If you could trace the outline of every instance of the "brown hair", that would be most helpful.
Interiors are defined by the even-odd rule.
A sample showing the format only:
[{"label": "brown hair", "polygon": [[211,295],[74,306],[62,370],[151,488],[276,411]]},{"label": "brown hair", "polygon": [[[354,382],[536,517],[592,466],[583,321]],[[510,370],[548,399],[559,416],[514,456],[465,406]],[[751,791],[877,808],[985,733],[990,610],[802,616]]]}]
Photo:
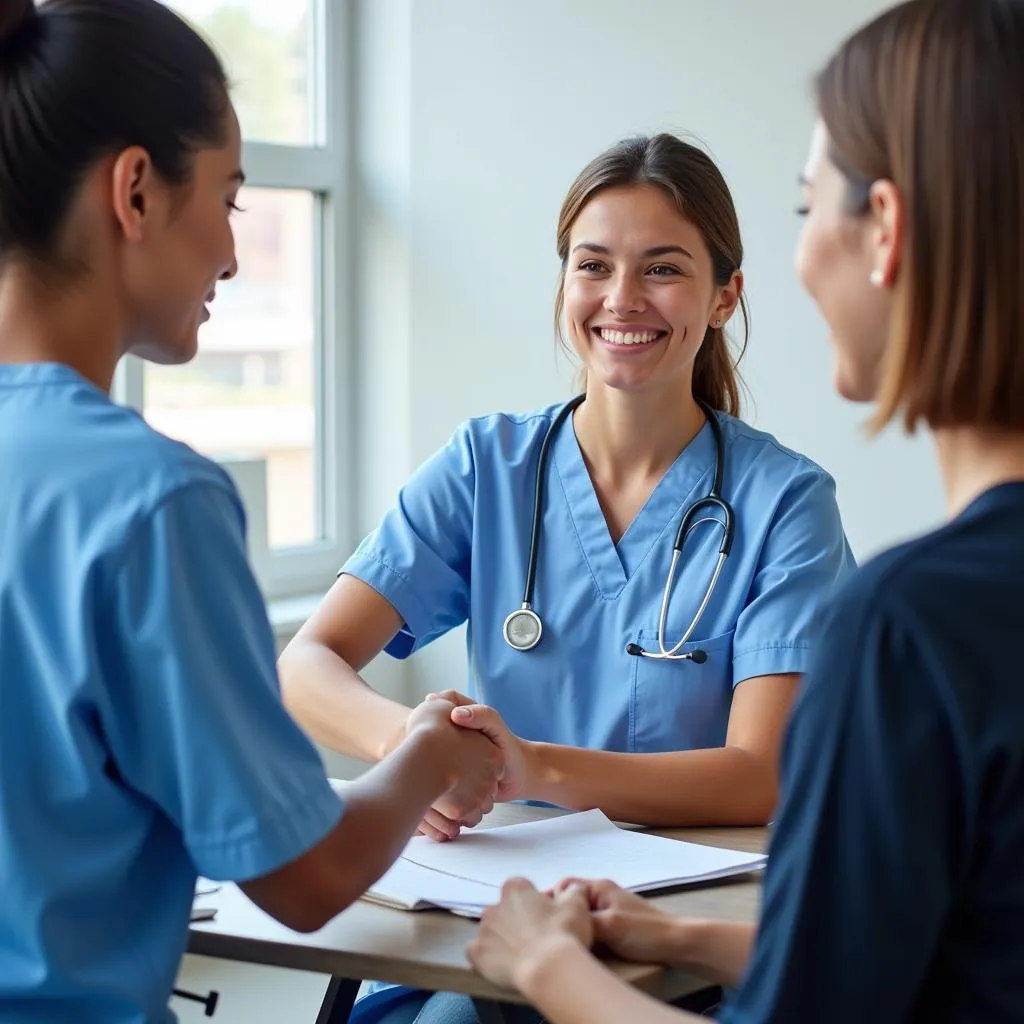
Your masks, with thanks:
[{"label": "brown hair", "polygon": [[965,426],[1023,429],[1024,421],[1024,122],[1019,105],[1024,94],[1024,4],[1007,0],[909,0],[883,14],[847,40],[816,79],[819,112],[830,137],[830,157],[849,182],[851,213],[866,212],[870,185],[881,178],[893,182],[904,198],[907,230],[894,292],[894,310],[877,410],[871,425],[877,431],[901,412],[905,428],[912,432],[922,419],[930,428]]},{"label": "brown hair", "polygon": [[[560,327],[564,306],[564,285],[571,228],[585,205],[599,193],[610,188],[634,185],[652,185],[662,190],[683,216],[697,227],[711,256],[715,284],[722,287],[742,265],[743,251],[736,210],[728,187],[718,167],[705,152],[671,135],[662,133],[651,137],[640,136],[622,141],[589,162],[572,185],[562,205],[557,226],[557,250],[562,266],[555,304],[555,331],[563,347],[566,343]],[[724,328],[716,329],[709,326],[694,363],[693,396],[713,408],[737,416],[740,411],[740,380],[736,367],[745,350],[749,334],[749,312],[745,295],[740,295],[745,337],[737,358],[732,359]]]}]

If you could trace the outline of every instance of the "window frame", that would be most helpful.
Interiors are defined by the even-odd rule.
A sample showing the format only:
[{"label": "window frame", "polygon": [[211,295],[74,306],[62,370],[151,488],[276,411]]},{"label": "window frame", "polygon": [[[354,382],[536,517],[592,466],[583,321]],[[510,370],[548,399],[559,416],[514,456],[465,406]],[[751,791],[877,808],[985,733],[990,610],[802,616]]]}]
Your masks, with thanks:
[{"label": "window frame", "polygon": [[[267,495],[255,483],[265,479],[265,471],[251,472],[253,459],[236,474],[231,459],[222,462],[238,484],[251,526],[249,538],[251,562],[266,601],[273,602],[322,592],[330,586],[353,545],[354,507],[351,484],[354,477],[353,424],[351,416],[354,381],[351,252],[352,215],[351,142],[353,131],[351,84],[346,70],[351,66],[353,31],[350,0],[310,0],[311,142],[305,145],[243,141],[243,163],[247,186],[307,191],[314,195],[314,307],[313,398],[315,407],[314,460],[320,540],[302,547],[270,549],[266,539]],[[145,415],[145,374],[143,360],[129,355],[119,364],[113,396]]]}]

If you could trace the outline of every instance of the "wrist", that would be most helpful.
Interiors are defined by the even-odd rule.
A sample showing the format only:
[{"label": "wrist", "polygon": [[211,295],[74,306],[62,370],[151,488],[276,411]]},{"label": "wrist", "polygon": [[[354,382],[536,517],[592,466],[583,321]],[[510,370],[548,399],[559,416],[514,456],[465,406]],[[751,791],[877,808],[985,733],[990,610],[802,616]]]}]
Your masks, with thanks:
[{"label": "wrist", "polygon": [[411,728],[399,745],[402,749],[409,749],[418,762],[425,777],[429,776],[433,778],[433,788],[438,789],[438,796],[448,791],[459,781],[459,766],[452,753],[452,745],[447,737],[436,725],[425,723],[418,723]]},{"label": "wrist", "polygon": [[512,978],[515,987],[534,1004],[540,1001],[545,991],[553,985],[563,984],[567,967],[574,961],[588,958],[590,954],[575,936],[562,932],[553,932],[531,944],[521,957],[513,969]]},{"label": "wrist", "polygon": [[408,720],[411,713],[409,709],[403,707],[389,726],[378,744],[377,753],[377,761],[383,760],[397,749],[409,737]]},{"label": "wrist", "polygon": [[691,970],[697,965],[701,965],[706,960],[710,938],[710,921],[666,915],[664,922],[665,927],[663,960],[667,965],[677,969]]},{"label": "wrist", "polygon": [[524,776],[523,798],[546,802],[557,803],[559,773],[554,763],[553,755],[558,749],[558,745],[539,741],[520,740],[523,750]]}]

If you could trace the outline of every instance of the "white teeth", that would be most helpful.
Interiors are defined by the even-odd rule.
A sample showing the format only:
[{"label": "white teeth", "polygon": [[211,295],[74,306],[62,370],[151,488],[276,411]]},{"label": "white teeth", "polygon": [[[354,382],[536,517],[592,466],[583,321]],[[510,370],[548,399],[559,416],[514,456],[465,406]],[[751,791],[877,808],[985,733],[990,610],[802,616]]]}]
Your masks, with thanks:
[{"label": "white teeth", "polygon": [[618,345],[625,345],[644,344],[656,340],[661,332],[624,332],[605,329],[599,329],[600,337],[607,342]]}]

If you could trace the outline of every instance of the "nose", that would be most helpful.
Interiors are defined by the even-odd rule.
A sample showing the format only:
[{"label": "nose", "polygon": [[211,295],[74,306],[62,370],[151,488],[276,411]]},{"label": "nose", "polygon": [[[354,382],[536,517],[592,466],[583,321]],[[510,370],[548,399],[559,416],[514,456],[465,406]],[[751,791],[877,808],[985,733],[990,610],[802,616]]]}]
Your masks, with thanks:
[{"label": "nose", "polygon": [[238,267],[237,257],[233,257],[230,265],[224,270],[220,276],[220,279],[225,281],[233,279],[237,275]]},{"label": "nose", "polygon": [[604,305],[608,311],[620,318],[643,311],[646,304],[642,289],[634,276],[627,272],[623,272],[610,279]]}]

